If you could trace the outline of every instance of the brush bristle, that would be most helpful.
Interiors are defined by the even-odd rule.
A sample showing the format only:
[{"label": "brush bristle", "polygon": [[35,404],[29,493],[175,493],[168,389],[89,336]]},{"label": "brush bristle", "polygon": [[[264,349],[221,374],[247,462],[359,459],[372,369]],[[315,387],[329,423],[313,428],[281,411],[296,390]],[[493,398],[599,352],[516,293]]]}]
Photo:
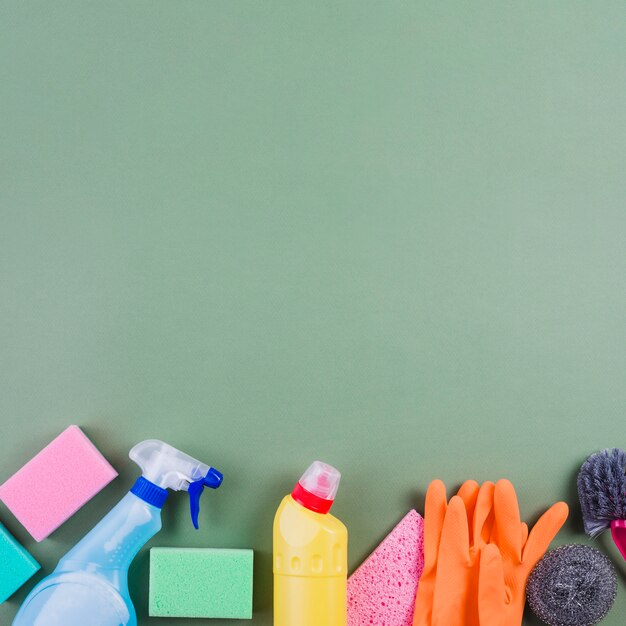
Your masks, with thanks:
[{"label": "brush bristle", "polygon": [[588,546],[580,545],[567,545],[548,552],[532,571],[527,586],[527,596],[530,607],[540,619],[550,626],[593,626],[602,620],[612,608],[617,592],[616,573],[609,559],[597,550]]},{"label": "brush bristle", "polygon": [[578,476],[578,489],[585,531],[590,536],[595,537],[610,527],[612,521],[626,519],[626,452],[620,449],[607,449],[590,456],[582,466]]}]

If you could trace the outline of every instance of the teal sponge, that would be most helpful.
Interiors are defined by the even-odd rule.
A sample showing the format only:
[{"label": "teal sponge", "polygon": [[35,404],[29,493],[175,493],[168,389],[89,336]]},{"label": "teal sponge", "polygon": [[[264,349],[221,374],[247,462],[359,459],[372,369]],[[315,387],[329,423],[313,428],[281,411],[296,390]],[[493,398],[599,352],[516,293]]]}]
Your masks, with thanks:
[{"label": "teal sponge", "polygon": [[0,604],[6,600],[20,587],[40,569],[39,565],[34,559],[13,537],[1,523],[0,526]]},{"label": "teal sponge", "polygon": [[173,548],[152,548],[150,552],[150,574],[149,615],[155,617],[218,618],[252,619],[253,571],[253,550]]}]

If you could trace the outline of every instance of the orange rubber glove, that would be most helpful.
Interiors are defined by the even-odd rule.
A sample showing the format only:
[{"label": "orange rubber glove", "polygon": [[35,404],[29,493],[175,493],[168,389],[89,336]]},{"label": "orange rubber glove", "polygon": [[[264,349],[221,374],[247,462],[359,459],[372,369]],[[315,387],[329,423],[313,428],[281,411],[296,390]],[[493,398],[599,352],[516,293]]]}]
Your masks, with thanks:
[{"label": "orange rubber glove", "polygon": [[525,601],[525,586],[530,571],[545,552],[567,517],[568,509],[566,503],[556,503],[538,522],[529,537],[527,525],[521,522],[516,494],[510,482],[502,479],[496,486],[486,482],[480,489],[474,481],[466,482],[455,497],[447,505],[445,486],[438,480],[430,484],[426,500],[425,523],[425,568],[419,585],[413,626],[517,626],[521,623]]},{"label": "orange rubber glove", "polygon": [[438,480],[432,482],[427,492],[425,510],[425,567],[419,583],[413,626],[478,626],[477,588],[478,584],[478,569],[481,548],[487,545],[493,526],[492,504],[495,487],[492,483],[485,483],[481,488],[475,481],[467,481],[447,505],[445,484]]},{"label": "orange rubber glove", "polygon": [[522,623],[526,594],[526,582],[533,568],[546,552],[550,544],[565,522],[568,516],[568,505],[563,502],[556,503],[540,518],[528,536],[528,527],[521,522],[518,501],[513,485],[508,480],[499,480],[495,487],[494,500],[495,524],[491,543],[483,548],[481,552],[478,597],[480,620],[480,626],[518,626]]}]

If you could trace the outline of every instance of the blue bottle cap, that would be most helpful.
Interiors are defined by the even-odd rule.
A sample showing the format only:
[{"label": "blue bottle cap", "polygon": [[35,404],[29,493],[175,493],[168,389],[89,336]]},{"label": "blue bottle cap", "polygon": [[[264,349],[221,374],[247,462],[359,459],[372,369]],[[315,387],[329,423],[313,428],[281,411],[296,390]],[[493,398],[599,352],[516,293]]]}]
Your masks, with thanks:
[{"label": "blue bottle cap", "polygon": [[135,483],[131,489],[131,493],[132,493],[149,504],[157,508],[161,509],[168,497],[168,491],[160,487],[141,476]]}]

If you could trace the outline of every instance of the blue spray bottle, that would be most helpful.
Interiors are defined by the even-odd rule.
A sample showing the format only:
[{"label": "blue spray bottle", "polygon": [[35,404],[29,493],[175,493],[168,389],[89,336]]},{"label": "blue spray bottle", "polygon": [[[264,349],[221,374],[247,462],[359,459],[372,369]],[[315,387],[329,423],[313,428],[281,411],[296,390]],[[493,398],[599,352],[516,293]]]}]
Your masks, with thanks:
[{"label": "blue spray bottle", "polygon": [[141,547],[161,529],[161,509],[168,495],[168,489],[188,492],[190,497],[192,522],[198,528],[199,501],[204,487],[219,488],[223,478],[221,473],[161,441],[149,440],[136,445],[130,452],[130,458],[142,468],[142,474],[130,491],[108,515],[70,551],[62,558],[53,573],[38,584],[25,600],[14,621],[12,626],[137,626],[136,613],[129,594],[127,580],[128,568]]}]

